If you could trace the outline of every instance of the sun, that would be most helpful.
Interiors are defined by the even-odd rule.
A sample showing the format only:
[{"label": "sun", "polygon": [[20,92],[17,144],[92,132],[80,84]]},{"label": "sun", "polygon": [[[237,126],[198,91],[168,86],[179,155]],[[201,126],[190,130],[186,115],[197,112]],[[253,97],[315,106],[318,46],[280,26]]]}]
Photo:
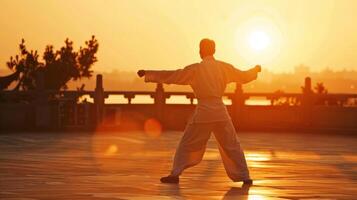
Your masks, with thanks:
[{"label": "sun", "polygon": [[281,29],[279,23],[275,21],[268,16],[256,16],[237,24],[235,34],[234,33],[235,40],[234,47],[238,54],[240,59],[248,65],[254,65],[259,64],[267,66],[270,65],[279,59],[284,45],[283,29]]},{"label": "sun", "polygon": [[271,42],[271,40],[269,36],[266,32],[262,31],[251,31],[253,32],[249,33],[248,38],[247,38],[250,48],[255,51],[261,51],[267,49]]}]

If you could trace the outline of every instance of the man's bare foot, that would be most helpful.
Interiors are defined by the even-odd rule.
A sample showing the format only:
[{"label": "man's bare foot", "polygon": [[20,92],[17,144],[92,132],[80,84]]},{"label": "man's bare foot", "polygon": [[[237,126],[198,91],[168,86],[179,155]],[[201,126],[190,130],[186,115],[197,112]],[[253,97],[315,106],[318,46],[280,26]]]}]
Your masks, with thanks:
[{"label": "man's bare foot", "polygon": [[252,185],[253,184],[253,180],[251,179],[245,179],[247,180],[243,180],[243,185]]},{"label": "man's bare foot", "polygon": [[179,178],[178,176],[174,176],[168,175],[170,176],[163,177],[159,180],[163,183],[165,183],[175,184],[179,183]]}]

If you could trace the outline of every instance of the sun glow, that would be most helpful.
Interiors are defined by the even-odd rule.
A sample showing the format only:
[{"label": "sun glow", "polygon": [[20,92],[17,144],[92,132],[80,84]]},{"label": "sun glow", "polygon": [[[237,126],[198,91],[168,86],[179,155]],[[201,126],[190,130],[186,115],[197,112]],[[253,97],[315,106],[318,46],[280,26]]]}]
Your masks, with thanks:
[{"label": "sun glow", "polygon": [[249,34],[248,38],[249,44],[252,49],[256,51],[260,51],[264,50],[270,45],[271,41],[269,36],[263,31],[253,31],[253,32]]},{"label": "sun glow", "polygon": [[270,65],[276,61],[279,57],[280,52],[283,45],[283,38],[282,31],[280,28],[279,23],[271,19],[267,16],[257,16],[246,20],[243,22],[238,24],[237,27],[235,37],[236,42],[235,44],[238,54],[248,63],[252,65],[258,64],[265,65]]}]

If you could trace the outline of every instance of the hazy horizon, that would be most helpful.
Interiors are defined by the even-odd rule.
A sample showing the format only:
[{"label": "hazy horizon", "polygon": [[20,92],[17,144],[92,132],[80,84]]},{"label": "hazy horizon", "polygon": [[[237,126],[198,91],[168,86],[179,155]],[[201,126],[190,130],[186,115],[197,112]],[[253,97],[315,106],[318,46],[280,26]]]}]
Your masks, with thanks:
[{"label": "hazy horizon", "polygon": [[0,71],[6,71],[6,60],[18,53],[18,45],[23,37],[29,49],[34,49],[42,52],[47,44],[52,44],[58,49],[67,37],[74,41],[75,47],[79,47],[92,35],[96,35],[99,41],[98,63],[94,66],[94,71],[135,71],[140,68],[155,69],[168,69],[181,68],[189,64],[200,61],[198,53],[198,44],[200,39],[207,37],[214,39],[217,44],[217,58],[231,63],[241,69],[245,69],[255,64],[262,64],[265,68],[275,72],[283,72],[292,71],[295,66],[301,64],[313,66],[312,71],[317,71],[329,66],[333,70],[349,69],[357,70],[357,25],[352,21],[356,17],[357,1],[349,0],[285,1],[281,0],[269,1],[262,1],[228,0],[220,2],[197,0],[188,2],[176,2],[159,0],[147,1],[117,1],[113,0],[103,1],[90,0],[82,1],[45,1],[3,0],[0,4],[1,27],[0,38],[2,45],[0,49]]},{"label": "hazy horizon", "polygon": [[[274,92],[278,90],[286,92],[294,92],[301,93],[301,87],[304,83],[304,78],[308,76],[312,78],[313,88],[318,83],[323,83],[327,89],[329,93],[357,93],[357,70],[351,71],[342,70],[334,71],[327,69],[320,72],[312,72],[308,66],[301,65],[295,67],[294,71],[289,73],[275,73],[265,69],[259,74],[259,78],[257,80],[243,86],[245,92]],[[71,81],[68,85],[70,89],[75,89],[85,83],[85,90],[91,90],[95,88],[95,74],[103,74],[104,88],[107,90],[146,90],[150,91],[155,90],[156,84],[152,83],[148,84],[138,77],[134,71],[125,71],[116,70],[109,72],[96,72],[92,78],[88,79],[83,79],[80,81]],[[189,86],[169,85],[164,84],[165,90],[170,91],[193,91]],[[226,89],[227,92],[233,92],[235,88],[235,84],[229,84]]]}]

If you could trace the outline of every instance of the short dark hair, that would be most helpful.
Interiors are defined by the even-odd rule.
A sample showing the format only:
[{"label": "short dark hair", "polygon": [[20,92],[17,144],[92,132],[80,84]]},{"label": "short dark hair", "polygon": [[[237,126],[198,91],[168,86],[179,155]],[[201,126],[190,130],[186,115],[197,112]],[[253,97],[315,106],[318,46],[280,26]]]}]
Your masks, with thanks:
[{"label": "short dark hair", "polygon": [[200,53],[203,55],[213,55],[215,52],[215,42],[213,40],[206,38],[205,38],[200,41]]}]

